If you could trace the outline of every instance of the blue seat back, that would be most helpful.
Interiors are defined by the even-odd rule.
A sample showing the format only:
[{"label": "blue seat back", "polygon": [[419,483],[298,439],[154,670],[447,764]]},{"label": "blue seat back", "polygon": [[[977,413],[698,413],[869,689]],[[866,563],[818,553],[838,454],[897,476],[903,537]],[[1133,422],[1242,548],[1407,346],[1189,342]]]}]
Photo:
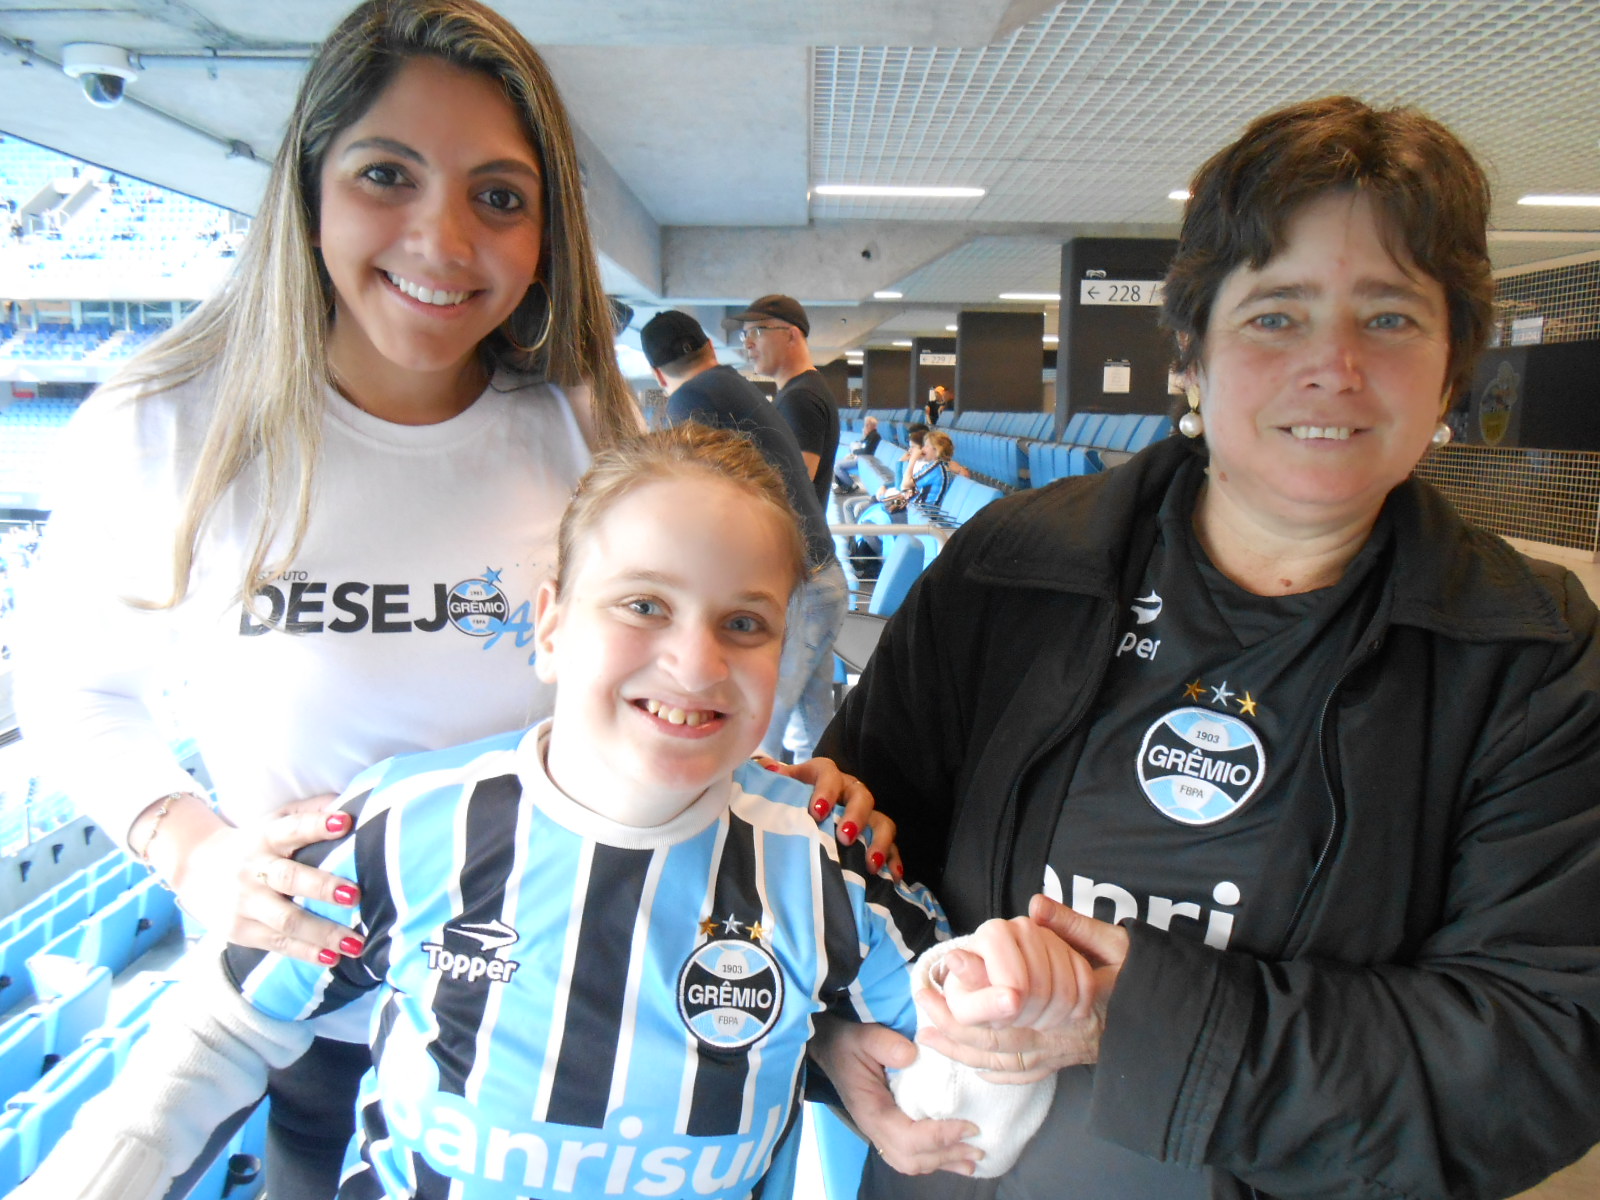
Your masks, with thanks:
[{"label": "blue seat back", "polygon": [[28,1010],[7,1021],[0,1028],[0,1104],[19,1092],[27,1090],[36,1085],[44,1068],[45,1054],[45,1028],[43,1019],[37,1011]]},{"label": "blue seat back", "polygon": [[903,535],[886,538],[884,562],[868,606],[868,612],[886,617],[891,615],[899,608],[924,566],[924,546],[917,536]]}]

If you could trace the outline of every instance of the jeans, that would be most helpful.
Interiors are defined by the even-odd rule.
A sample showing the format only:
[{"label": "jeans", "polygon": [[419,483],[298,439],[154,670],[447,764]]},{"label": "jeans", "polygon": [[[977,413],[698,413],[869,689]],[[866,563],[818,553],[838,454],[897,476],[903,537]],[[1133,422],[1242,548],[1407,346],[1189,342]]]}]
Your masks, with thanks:
[{"label": "jeans", "polygon": [[796,763],[809,758],[833,714],[834,659],[832,649],[847,607],[847,590],[843,569],[833,558],[796,589],[788,606],[786,635],[772,720],[762,744],[763,751],[773,757],[785,746],[793,753]]}]

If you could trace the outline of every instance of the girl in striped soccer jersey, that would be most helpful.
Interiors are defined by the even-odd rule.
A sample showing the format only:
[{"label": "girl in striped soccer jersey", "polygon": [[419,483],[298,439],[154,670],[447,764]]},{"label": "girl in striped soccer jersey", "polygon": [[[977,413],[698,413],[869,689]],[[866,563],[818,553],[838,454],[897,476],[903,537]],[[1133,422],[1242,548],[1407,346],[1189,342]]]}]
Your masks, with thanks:
[{"label": "girl in striped soccer jersey", "polygon": [[[538,672],[557,687],[553,718],[532,728],[450,749],[393,758],[362,772],[340,801],[356,825],[353,838],[309,847],[302,856],[360,885],[362,952],[329,967],[230,945],[159,1018],[112,1090],[92,1103],[22,1196],[156,1198],[194,1158],[218,1121],[259,1096],[268,1066],[291,1061],[311,1039],[302,1022],[376,990],[372,1070],[363,1082],[339,1197],[787,1196],[792,1182],[792,1123],[814,1017],[825,1011],[914,1031],[911,960],[947,934],[933,897],[869,866],[870,845],[838,846],[828,820],[813,822],[809,788],[749,761],[770,717],[789,595],[803,571],[803,546],[781,482],[747,440],[690,424],[600,453],[560,525],[558,577],[542,589],[537,606]],[[980,953],[1034,952],[1026,929],[988,929]],[[960,1143],[921,1166],[971,1171],[982,1152]],[[962,960],[976,987],[988,983],[975,957]]]}]

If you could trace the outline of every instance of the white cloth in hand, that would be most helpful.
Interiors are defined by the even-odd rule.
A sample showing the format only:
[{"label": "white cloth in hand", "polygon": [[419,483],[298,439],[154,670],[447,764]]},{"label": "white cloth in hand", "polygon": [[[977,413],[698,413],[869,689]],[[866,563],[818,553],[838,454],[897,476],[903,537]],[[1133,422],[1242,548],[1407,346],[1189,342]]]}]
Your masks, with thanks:
[{"label": "white cloth in hand", "polygon": [[[984,1151],[984,1158],[976,1164],[975,1177],[994,1178],[1007,1173],[1044,1120],[1055,1094],[1055,1075],[1026,1084],[997,1083],[918,1041],[916,1061],[910,1067],[890,1074],[890,1088],[900,1109],[913,1119],[964,1119],[978,1126],[980,1133],[966,1140]],[[934,969],[950,951],[965,948],[972,939],[962,936],[929,948],[913,965],[914,994],[926,987],[942,994],[942,973]],[[931,1023],[918,1005],[919,1027]]]}]

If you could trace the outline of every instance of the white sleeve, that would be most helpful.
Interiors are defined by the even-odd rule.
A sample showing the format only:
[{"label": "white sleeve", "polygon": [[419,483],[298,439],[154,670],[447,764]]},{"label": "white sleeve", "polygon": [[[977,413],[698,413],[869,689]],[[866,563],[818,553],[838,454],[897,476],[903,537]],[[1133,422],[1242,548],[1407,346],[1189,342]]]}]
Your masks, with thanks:
[{"label": "white sleeve", "polygon": [[53,507],[39,555],[21,587],[17,688],[22,728],[49,782],[62,787],[122,845],[134,817],[164,794],[194,787],[175,759],[149,705],[173,662],[173,612],[140,610],[123,598],[164,599],[171,587],[172,540],[183,486],[175,415],[181,402],[175,394],[137,403],[116,389],[103,389],[80,408],[60,440],[59,456],[50,478]]},{"label": "white sleeve", "polygon": [[[1045,1119],[1055,1092],[1055,1075],[1031,1084],[993,1083],[974,1070],[918,1042],[916,1059],[910,1067],[890,1074],[890,1088],[900,1109],[913,1119],[964,1119],[978,1126],[980,1133],[966,1140],[986,1152],[973,1174],[979,1178],[996,1178],[1009,1170]],[[913,966],[913,995],[925,988],[943,991],[931,969],[951,950],[964,947],[972,939],[960,937],[936,945],[924,952]],[[919,1006],[919,1027],[924,1019]]]},{"label": "white sleeve", "polygon": [[81,1107],[72,1126],[32,1176],[10,1196],[14,1200],[156,1200],[165,1195],[172,1180],[192,1165],[219,1124],[263,1095],[269,1068],[285,1067],[305,1052],[313,1037],[309,1024],[272,1019],[252,1008],[225,977],[219,957],[202,950],[201,968],[157,1002],[149,1029],[137,1043],[111,1086]]}]

